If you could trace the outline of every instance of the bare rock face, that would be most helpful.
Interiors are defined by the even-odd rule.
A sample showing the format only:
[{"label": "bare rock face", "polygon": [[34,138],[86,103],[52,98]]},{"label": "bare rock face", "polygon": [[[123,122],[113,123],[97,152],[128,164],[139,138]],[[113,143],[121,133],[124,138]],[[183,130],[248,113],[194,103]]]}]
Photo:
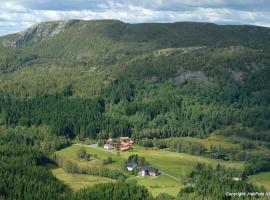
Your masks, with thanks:
[{"label": "bare rock face", "polygon": [[153,55],[153,57],[157,57],[155,58],[162,56],[169,56],[176,53],[186,54],[191,52],[194,51],[204,48],[206,48],[206,46],[196,46],[194,47],[189,47],[175,48],[171,48],[163,49],[156,51]]},{"label": "bare rock face", "polygon": [[6,47],[16,47],[17,38],[20,37],[19,34],[13,34],[12,37],[5,38],[0,41],[2,45],[4,45]]},{"label": "bare rock face", "polygon": [[70,27],[75,23],[76,23],[76,20],[71,20],[69,21],[62,21],[46,22],[34,25],[26,30],[26,31],[15,34],[13,34],[3,38],[1,42],[4,46],[13,47],[18,47],[25,46],[25,45],[46,40],[66,30]]},{"label": "bare rock face", "polygon": [[204,83],[208,81],[208,77],[201,71],[193,71],[185,70],[181,68],[182,69],[179,69],[172,79],[174,81],[181,84],[184,83],[189,82],[200,83]]}]

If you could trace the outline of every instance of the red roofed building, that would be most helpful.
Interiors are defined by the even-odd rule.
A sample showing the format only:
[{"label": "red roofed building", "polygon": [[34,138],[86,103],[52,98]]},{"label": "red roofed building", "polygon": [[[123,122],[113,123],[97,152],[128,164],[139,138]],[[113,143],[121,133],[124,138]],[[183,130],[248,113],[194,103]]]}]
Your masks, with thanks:
[{"label": "red roofed building", "polygon": [[132,145],[134,144],[134,140],[133,142],[129,137],[120,137],[119,140],[119,147],[121,151],[126,151],[132,149]]}]

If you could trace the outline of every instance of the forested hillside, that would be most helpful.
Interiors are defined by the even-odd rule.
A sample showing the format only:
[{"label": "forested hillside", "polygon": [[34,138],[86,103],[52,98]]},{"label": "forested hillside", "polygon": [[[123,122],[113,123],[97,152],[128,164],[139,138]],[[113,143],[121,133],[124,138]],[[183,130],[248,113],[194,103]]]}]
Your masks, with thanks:
[{"label": "forested hillside", "polygon": [[[67,198],[62,194],[68,192],[64,185],[56,180],[44,166],[53,161],[52,152],[65,146],[76,137],[85,137],[98,141],[103,141],[109,137],[130,136],[139,144],[146,147],[167,148],[172,151],[189,153],[203,156],[228,154],[231,160],[245,161],[244,175],[248,175],[270,170],[270,29],[256,26],[222,26],[213,24],[184,22],[167,24],[128,24],[115,20],[95,21],[70,20],[66,21],[48,22],[36,25],[21,33],[0,37],[0,124],[3,130],[0,141],[3,164],[1,174],[0,188],[5,188],[0,194],[0,198],[17,199],[35,199],[37,196],[27,196],[27,191],[32,190],[37,191],[36,195],[40,197],[45,193],[51,193],[46,198]],[[240,149],[231,149],[215,146],[209,150],[195,143],[188,146],[179,140],[170,141],[170,138],[190,137],[204,139],[214,134],[219,134],[242,145]],[[115,185],[101,185],[88,191],[83,191],[72,195],[71,199],[91,198],[98,199],[91,193],[102,191],[105,186],[113,190],[119,189],[121,194],[128,198],[130,194],[138,191],[138,195],[135,199],[152,199],[151,195],[145,194],[144,188],[123,184]],[[231,184],[226,178],[227,172],[222,168],[214,169],[200,166],[203,172],[196,170],[189,177],[190,184],[194,186],[190,191],[183,189],[179,194],[179,199],[191,195],[203,195],[206,191],[199,187],[202,180],[193,178],[197,176],[204,177],[208,173],[218,171],[221,179]],[[45,127],[41,132],[21,133],[15,127],[39,129]],[[216,180],[214,176],[210,176],[209,185],[213,191],[218,191],[214,184]],[[245,188],[254,189],[245,182],[236,186],[235,190]],[[22,177],[30,172],[37,173],[31,181]],[[46,188],[41,188],[43,177],[51,184]],[[216,194],[216,199],[221,199],[225,196]],[[57,147],[49,145],[51,139]],[[16,182],[22,181],[24,185],[18,186]],[[51,137],[44,137],[45,132]],[[22,162],[20,166],[14,164]],[[104,199],[108,198],[105,193]]]}]

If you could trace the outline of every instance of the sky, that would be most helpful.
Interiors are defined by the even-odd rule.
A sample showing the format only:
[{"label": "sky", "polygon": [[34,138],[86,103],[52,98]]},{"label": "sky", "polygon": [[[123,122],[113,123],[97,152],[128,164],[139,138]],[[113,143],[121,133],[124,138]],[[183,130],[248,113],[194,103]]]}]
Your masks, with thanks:
[{"label": "sky", "polygon": [[198,22],[210,22],[220,24],[250,24],[270,27],[270,0],[0,0],[0,35],[22,31],[34,24],[46,21],[77,19],[89,20],[94,19],[116,19],[130,23],[157,22],[195,21]]}]

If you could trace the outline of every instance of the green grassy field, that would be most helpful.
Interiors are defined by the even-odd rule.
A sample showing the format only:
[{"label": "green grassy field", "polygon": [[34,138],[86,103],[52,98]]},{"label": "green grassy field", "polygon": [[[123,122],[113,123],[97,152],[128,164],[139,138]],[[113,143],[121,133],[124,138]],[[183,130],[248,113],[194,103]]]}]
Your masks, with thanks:
[{"label": "green grassy field", "polygon": [[[102,160],[110,156],[114,159],[112,164],[106,165],[106,167],[113,169],[118,169],[122,170],[124,162],[130,155],[135,154],[145,157],[147,162],[152,166],[156,167],[160,170],[180,180],[178,181],[174,180],[168,176],[162,175],[158,177],[137,177],[129,175],[129,179],[135,179],[139,185],[143,185],[147,187],[152,193],[155,196],[163,192],[165,192],[175,196],[180,190],[183,181],[186,175],[190,173],[198,162],[214,165],[220,164],[227,167],[236,168],[243,168],[243,162],[235,162],[229,161],[229,162],[201,157],[188,154],[157,150],[149,150],[139,146],[134,146],[134,150],[126,152],[121,152],[120,155],[116,155],[116,152],[109,152],[105,151],[101,148],[86,147],[82,147],[77,145],[73,145],[57,152],[58,156],[76,163],[81,167],[89,167],[93,166],[97,167],[102,165]],[[84,148],[88,153],[97,155],[97,159],[88,162],[77,158],[76,154],[80,148]],[[73,184],[77,184],[75,181]]]},{"label": "green grassy field", "polygon": [[270,189],[270,172],[263,172],[265,173],[260,173],[249,177],[249,182],[253,183],[254,184],[255,184],[260,187],[260,186],[264,186],[269,193]]},{"label": "green grassy field", "polygon": [[121,153],[121,156],[129,157],[128,156],[133,154],[137,154],[146,158],[147,161],[152,165],[165,172],[182,180],[186,175],[190,173],[198,162],[214,165],[220,164],[225,166],[228,167],[234,168],[238,168],[238,169],[243,167],[243,163],[241,162],[224,161],[220,160],[211,159],[203,157],[191,155],[190,154],[173,152],[157,150],[147,150],[141,147],[137,146],[136,146],[133,151],[132,151]]},{"label": "green grassy field", "polygon": [[156,196],[161,193],[167,193],[173,196],[176,196],[180,190],[182,185],[182,184],[166,176],[162,175],[161,175],[157,177],[136,177],[138,185],[142,185],[148,188],[148,190],[153,194],[151,195]]},{"label": "green grassy field", "polygon": [[94,185],[99,183],[114,182],[115,180],[103,177],[96,176],[86,175],[79,174],[67,173],[61,168],[56,168],[51,170],[55,177],[62,181],[69,186],[70,189],[74,191],[88,187],[90,187]]},{"label": "green grassy field", "polygon": [[[98,167],[102,165],[102,160],[107,158],[110,156],[112,157],[113,161],[113,163],[105,166],[111,169],[121,169],[121,168],[123,165],[125,160],[122,156],[118,156],[115,154],[108,152],[104,151],[104,150],[99,148],[83,147],[77,145],[73,145],[69,147],[62,150],[56,153],[65,160],[71,160],[71,161],[76,163],[78,166],[83,167],[91,167],[93,166]],[[77,157],[76,153],[77,153],[79,149],[84,148],[88,153],[97,155],[97,159],[92,160],[89,162],[87,162],[78,158]]]}]

